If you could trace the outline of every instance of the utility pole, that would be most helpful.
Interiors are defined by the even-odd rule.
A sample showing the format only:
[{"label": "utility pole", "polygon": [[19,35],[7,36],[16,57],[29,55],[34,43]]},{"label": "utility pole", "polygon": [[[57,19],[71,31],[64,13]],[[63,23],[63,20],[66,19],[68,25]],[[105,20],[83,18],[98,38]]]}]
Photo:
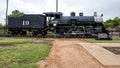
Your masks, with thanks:
[{"label": "utility pole", "polygon": [[[54,29],[54,39],[56,36],[56,24],[57,26],[56,22],[54,25],[53,23]],[[56,0],[56,12],[58,12],[58,0]]]},{"label": "utility pole", "polygon": [[8,2],[10,1],[6,0],[6,16],[5,21],[5,25],[4,29],[5,27],[4,34],[6,34],[8,22],[8,17],[7,19],[8,13]]},{"label": "utility pole", "polygon": [[56,12],[58,12],[58,0],[56,0]]}]

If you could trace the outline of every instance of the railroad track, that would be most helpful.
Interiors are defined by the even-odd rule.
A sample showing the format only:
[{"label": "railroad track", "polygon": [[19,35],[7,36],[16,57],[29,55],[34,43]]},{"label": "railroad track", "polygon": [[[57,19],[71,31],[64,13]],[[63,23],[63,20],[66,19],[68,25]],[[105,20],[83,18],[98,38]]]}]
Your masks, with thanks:
[{"label": "railroad track", "polygon": [[78,36],[72,35],[74,36],[65,35],[67,36],[63,35],[65,36],[55,35],[48,35],[44,36],[38,35],[37,36],[27,35],[23,36],[19,35],[13,35],[15,36],[9,35],[0,35],[0,37],[5,37],[12,38],[10,37],[17,38],[95,38],[95,36],[84,36],[80,35]]}]

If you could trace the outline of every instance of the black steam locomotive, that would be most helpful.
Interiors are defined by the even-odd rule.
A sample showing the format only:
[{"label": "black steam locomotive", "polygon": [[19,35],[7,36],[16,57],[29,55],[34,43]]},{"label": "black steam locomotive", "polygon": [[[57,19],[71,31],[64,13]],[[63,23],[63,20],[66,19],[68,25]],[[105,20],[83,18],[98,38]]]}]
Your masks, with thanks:
[{"label": "black steam locomotive", "polygon": [[84,16],[84,14],[83,13],[79,13],[79,16],[76,16],[75,12],[71,12],[70,16],[63,16],[63,13],[59,12],[45,12],[42,14],[37,14],[39,15],[32,14],[28,14],[18,18],[8,18],[8,30],[11,34],[12,35],[19,35],[17,34],[26,35],[27,33],[27,31],[32,32],[32,35],[37,35],[39,34],[46,35],[48,31],[55,32],[56,34],[63,35],[71,35],[78,36],[80,35],[89,36],[87,35],[91,36],[95,34],[98,35],[100,33],[106,33],[108,36],[108,32],[105,30],[103,21],[102,14],[101,16],[97,16],[97,15],[96,11],[93,16]]}]

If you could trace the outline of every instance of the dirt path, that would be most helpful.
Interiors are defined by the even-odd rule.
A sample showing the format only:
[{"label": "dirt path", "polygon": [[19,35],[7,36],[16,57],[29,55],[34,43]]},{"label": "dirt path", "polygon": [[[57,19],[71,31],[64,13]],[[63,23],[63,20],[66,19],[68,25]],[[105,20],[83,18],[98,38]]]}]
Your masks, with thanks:
[{"label": "dirt path", "polygon": [[50,53],[49,54],[45,61],[41,61],[36,64],[40,65],[40,68],[106,68],[101,64],[93,57],[81,46],[76,43],[80,42],[80,40],[72,39],[74,40],[59,39],[61,40],[56,40],[53,42],[53,46]]}]

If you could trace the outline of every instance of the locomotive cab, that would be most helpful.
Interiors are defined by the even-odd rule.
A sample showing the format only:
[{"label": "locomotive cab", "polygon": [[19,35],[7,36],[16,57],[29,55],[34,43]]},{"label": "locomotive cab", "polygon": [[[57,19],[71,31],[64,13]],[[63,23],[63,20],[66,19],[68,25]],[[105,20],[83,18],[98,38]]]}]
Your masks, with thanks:
[{"label": "locomotive cab", "polygon": [[43,15],[44,13],[47,19],[47,25],[49,28],[47,29],[53,32],[57,29],[56,28],[60,22],[60,18],[61,18],[63,14],[60,12],[44,12]]},{"label": "locomotive cab", "polygon": [[47,19],[47,22],[48,26],[53,26],[53,24],[55,24],[59,23],[59,19],[61,18],[63,14],[60,12],[44,12],[43,15],[44,13]]}]

